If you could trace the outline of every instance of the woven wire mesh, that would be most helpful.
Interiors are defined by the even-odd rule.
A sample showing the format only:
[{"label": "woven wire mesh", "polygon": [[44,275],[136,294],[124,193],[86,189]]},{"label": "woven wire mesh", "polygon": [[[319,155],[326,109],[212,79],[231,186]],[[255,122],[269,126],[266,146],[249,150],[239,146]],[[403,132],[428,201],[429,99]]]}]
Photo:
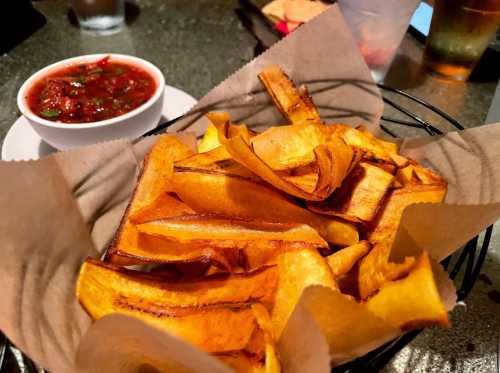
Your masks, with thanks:
[{"label": "woven wire mesh", "polygon": [[[397,138],[407,136],[429,135],[433,136],[456,130],[463,130],[464,128],[459,122],[438,108],[404,91],[379,84],[385,105],[384,112],[380,124],[380,128],[391,137]],[[472,289],[479,275],[489,247],[493,226],[489,226],[484,232],[469,241],[465,246],[449,257],[440,262],[455,282],[459,301],[464,300]],[[394,357],[396,353],[414,339],[422,330],[415,330],[407,333],[360,358],[333,369],[331,373],[347,373],[376,372],[382,368]],[[0,373],[14,372],[29,373],[46,372],[37,366],[25,355],[16,348],[0,333]],[[175,119],[166,123],[162,124],[146,135],[160,133],[177,121]]]}]

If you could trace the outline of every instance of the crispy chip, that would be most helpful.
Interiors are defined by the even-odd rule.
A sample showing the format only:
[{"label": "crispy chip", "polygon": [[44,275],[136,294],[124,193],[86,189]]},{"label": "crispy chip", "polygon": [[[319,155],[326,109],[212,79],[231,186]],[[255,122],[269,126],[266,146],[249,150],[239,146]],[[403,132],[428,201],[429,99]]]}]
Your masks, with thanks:
[{"label": "crispy chip", "polygon": [[322,130],[322,126],[307,123],[305,124],[271,127],[251,140],[251,144],[256,155],[274,170],[287,170],[307,165],[315,161],[314,149],[318,146],[327,142],[327,134]]},{"label": "crispy chip", "polygon": [[256,269],[266,265],[276,263],[276,258],[280,253],[285,251],[306,248],[314,248],[324,252],[328,252],[328,245],[319,235],[316,230],[307,225],[287,223],[267,223],[237,219],[227,219],[211,216],[195,215],[182,218],[167,219],[149,222],[138,226],[139,231],[147,235],[177,242],[185,246],[190,245],[194,249],[208,247],[219,255],[224,256],[233,266],[233,271],[239,267],[246,271]]},{"label": "crispy chip", "polygon": [[360,162],[345,180],[341,187],[336,191],[325,201],[308,203],[308,208],[313,211],[322,214],[342,217],[342,218],[356,222],[364,221],[368,222],[373,220],[384,201],[385,196],[393,182],[394,176],[378,167],[366,162]]},{"label": "crispy chip", "polygon": [[[327,340],[329,346],[332,363],[335,366],[362,355],[391,340],[400,334],[400,330],[372,313],[368,309],[351,298],[336,291],[320,286],[310,286],[304,293],[299,304],[309,312]],[[299,323],[300,320],[293,320]]]},{"label": "crispy chip", "polygon": [[146,156],[141,174],[131,202],[131,206],[129,210],[132,216],[143,214],[143,210],[155,209],[158,204],[157,199],[162,198],[164,194],[170,191],[169,179],[173,171],[173,165],[175,161],[185,158],[193,154],[193,151],[173,135],[161,135],[157,140],[148,155]]},{"label": "crispy chip", "polygon": [[314,192],[309,193],[301,189],[296,185],[291,183],[274,171],[262,160],[255,154],[251,146],[240,136],[230,137],[229,133],[233,132],[231,123],[226,122],[223,124],[216,124],[219,131],[219,139],[228,152],[231,154],[232,158],[275,187],[291,195],[308,200],[322,200],[328,197],[334,189],[338,187],[345,176],[347,171],[350,167],[353,157],[353,151],[342,140],[332,137],[328,143],[317,146],[314,151],[318,168],[318,182]]},{"label": "crispy chip", "polygon": [[366,241],[361,241],[356,244],[339,250],[326,258],[329,266],[332,271],[333,275],[337,278],[349,272],[353,268],[354,264],[369,252],[370,248],[370,244]]},{"label": "crispy chip", "polygon": [[199,153],[203,153],[211,150],[216,148],[220,146],[220,144],[218,140],[218,136],[216,127],[212,124],[210,124],[207,128],[205,133],[199,143],[197,148],[198,152]]},{"label": "crispy chip", "polygon": [[395,237],[404,209],[412,204],[419,203],[438,203],[442,202],[445,196],[447,188],[446,184],[441,184],[437,185],[409,185],[399,189],[393,190],[388,197],[385,205],[376,220],[375,224],[370,230],[368,235],[369,241],[373,243],[383,241],[387,241],[391,244]]},{"label": "crispy chip", "polygon": [[328,242],[344,246],[350,245],[358,242],[359,238],[357,230],[353,225],[336,220],[319,216],[296,205],[269,187],[238,176],[233,176],[204,170],[186,169],[176,169],[173,178],[174,189],[178,196],[188,205],[199,213],[212,213],[248,219],[273,222],[281,222],[307,224],[316,229]]},{"label": "crispy chip", "polygon": [[363,131],[341,124],[333,124],[326,126],[333,135],[340,136],[346,143],[363,152],[365,158],[379,160],[400,165],[404,165],[407,161],[405,158],[397,154],[397,147],[395,144],[379,140],[369,132]]},{"label": "crispy chip", "polygon": [[181,244],[156,237],[140,234],[135,225],[126,220],[122,225],[118,234],[106,252],[105,261],[118,265],[126,266],[130,265],[146,263],[174,263],[178,264],[187,263],[211,263],[222,269],[228,270],[238,264],[228,261],[231,256],[217,250],[205,246],[194,248],[190,245]]},{"label": "crispy chip", "polygon": [[182,216],[192,214],[195,212],[188,206],[173,195],[165,193],[165,194],[160,195],[151,203],[139,209],[132,209],[136,212],[129,214],[129,219],[132,223],[137,224],[152,220],[165,218],[173,216]]},{"label": "crispy chip", "polygon": [[415,262],[415,258],[411,257],[406,257],[403,263],[393,263],[389,261],[391,247],[389,242],[386,241],[376,244],[370,252],[360,262],[358,278],[359,294],[362,299],[365,299],[379,290],[387,282],[403,277],[409,273]]},{"label": "crispy chip", "polygon": [[[224,299],[236,300],[248,298],[252,299],[254,295],[266,296],[269,279],[266,274],[265,282],[254,288],[247,278],[241,277],[236,282],[244,281],[246,283],[228,284],[227,280],[208,284],[203,282],[172,284],[160,283],[147,278],[138,278],[137,274],[130,276],[123,270],[110,270],[102,265],[88,260],[83,267],[77,285],[77,296],[82,305],[93,319],[98,319],[108,314],[119,313],[136,317],[150,324],[187,340],[208,352],[219,352],[243,350],[247,347],[258,324],[251,304],[245,303],[224,304]],[[205,307],[191,306],[204,303],[211,304]],[[187,305],[181,307],[178,303]],[[100,273],[106,270],[106,274]]]},{"label": "crispy chip", "polygon": [[333,275],[325,259],[319,255],[316,251],[304,249],[295,251],[286,252],[280,255],[278,262],[279,276],[279,282],[274,307],[271,313],[271,318],[274,332],[274,336],[278,339],[301,296],[303,291],[310,285],[321,285],[333,289],[337,288]]},{"label": "crispy chip", "polygon": [[442,302],[433,276],[431,265],[428,255],[425,251],[419,258],[410,273],[406,278],[388,283],[383,286],[378,293],[367,301],[366,306],[371,312],[395,326],[405,330],[434,325],[448,326],[449,324],[447,313],[445,307]]},{"label": "crispy chip", "polygon": [[273,100],[276,106],[285,118],[292,124],[321,123],[319,114],[310,97],[305,89],[297,90],[294,84],[278,65],[273,65],[266,68],[259,74],[259,78]]}]

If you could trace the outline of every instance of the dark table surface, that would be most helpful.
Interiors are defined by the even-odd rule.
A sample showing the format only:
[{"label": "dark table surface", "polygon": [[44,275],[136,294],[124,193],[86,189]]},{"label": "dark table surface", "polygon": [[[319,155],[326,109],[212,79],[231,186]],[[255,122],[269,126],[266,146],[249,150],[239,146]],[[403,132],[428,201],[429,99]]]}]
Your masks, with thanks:
[{"label": "dark table surface", "polygon": [[[221,0],[137,0],[127,6],[127,27],[116,35],[100,37],[85,34],[71,24],[68,15],[68,0],[43,0],[35,3],[35,7],[47,17],[47,24],[22,43],[0,58],[0,141],[19,115],[16,105],[16,93],[23,81],[40,68],[62,59],[78,55],[102,52],[112,52],[136,55],[154,63],[163,71],[167,84],[178,87],[198,98],[254,57],[255,41],[240,24],[234,13],[237,1]],[[453,326],[449,329],[428,329],[395,357],[383,371],[392,372],[497,372],[500,323],[500,270],[500,244],[499,239],[495,234],[481,277],[467,301],[467,306],[459,306],[452,313]],[[386,79],[386,84],[403,89],[439,107],[457,119],[466,127],[478,126],[484,123],[497,82],[493,78],[461,84],[442,81],[420,70],[423,46],[410,35],[406,35]],[[259,5],[265,1],[255,1]]]}]

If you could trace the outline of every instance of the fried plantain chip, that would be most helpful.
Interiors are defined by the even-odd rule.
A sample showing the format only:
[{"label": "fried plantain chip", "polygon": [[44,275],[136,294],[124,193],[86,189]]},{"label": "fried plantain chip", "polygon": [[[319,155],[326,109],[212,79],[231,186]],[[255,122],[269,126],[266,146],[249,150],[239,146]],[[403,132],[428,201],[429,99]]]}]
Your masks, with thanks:
[{"label": "fried plantain chip", "polygon": [[[322,286],[311,286],[304,291],[298,307],[307,310],[325,337],[329,346],[332,365],[336,366],[360,356],[393,339],[400,334],[400,330],[372,313],[363,305],[358,303],[350,297]],[[302,319],[293,317],[291,321],[302,325]],[[285,329],[285,336],[288,328],[296,327],[291,325]]]},{"label": "fried plantain chip", "polygon": [[321,285],[333,289],[338,289],[332,273],[325,259],[314,250],[305,249],[286,252],[280,255],[278,259],[279,281],[274,306],[271,313],[272,324],[275,338],[278,340],[289,318],[297,304],[304,290],[311,285]]},{"label": "fried plantain chip", "polygon": [[151,150],[144,160],[143,168],[135,191],[130,204],[129,211],[130,216],[139,216],[142,214],[149,214],[149,212],[144,212],[155,208],[160,203],[156,201],[170,191],[169,179],[173,171],[173,165],[175,161],[186,158],[194,153],[193,151],[176,137],[172,135],[160,135],[156,141]]},{"label": "fried plantain chip", "polygon": [[367,131],[361,131],[346,125],[338,124],[332,124],[327,126],[326,126],[332,135],[340,136],[346,143],[363,152],[365,158],[379,160],[395,164],[399,167],[403,167],[407,164],[408,160],[397,153],[397,145],[393,143],[388,142],[377,139],[374,135]]},{"label": "fried plantain chip", "polygon": [[160,275],[153,273],[134,271],[88,258],[81,267],[77,292],[82,298],[92,300],[97,294],[88,294],[93,290],[104,288],[116,297],[126,298],[132,302],[139,301],[145,306],[151,304],[157,307],[198,307],[208,305],[232,303],[261,302],[270,308],[278,281],[278,270],[276,266],[264,267],[256,271],[243,274],[217,274],[187,281],[166,280]]},{"label": "fried plantain chip", "polygon": [[270,167],[274,170],[287,170],[308,165],[316,160],[314,149],[318,146],[327,142],[328,137],[322,127],[315,124],[309,124],[305,124],[271,127],[255,137],[251,139],[251,144],[256,155]]},{"label": "fried plantain chip", "polygon": [[108,249],[104,260],[113,264],[124,266],[147,263],[173,263],[177,264],[200,263],[211,263],[220,268],[227,270],[237,265],[237,263],[232,263],[227,259],[232,257],[218,250],[204,246],[195,248],[191,245],[181,244],[156,237],[142,234],[137,230],[136,226],[129,221],[125,221],[120,228],[119,232]]},{"label": "fried plantain chip", "polygon": [[198,153],[204,153],[216,148],[220,146],[216,127],[212,124],[210,124],[207,128],[204,134],[197,147]]},{"label": "fried plantain chip", "polygon": [[258,181],[261,179],[249,170],[232,159],[230,155],[223,146],[220,146],[204,153],[195,154],[187,158],[175,163],[175,166],[181,167],[195,168],[209,170],[214,170],[234,175],[237,175]]},{"label": "fried plantain chip", "polygon": [[350,246],[339,250],[326,258],[328,264],[335,278],[337,278],[349,272],[353,267],[355,263],[368,253],[370,249],[370,245],[368,241],[361,241],[356,244]]},{"label": "fried plantain chip", "polygon": [[195,213],[191,208],[181,201],[175,196],[168,193],[160,195],[147,205],[139,209],[135,209],[135,213],[131,213],[129,216],[130,221],[135,224],[139,224],[147,221],[175,216],[183,216]]},{"label": "fried plantain chip", "polygon": [[347,220],[358,222],[369,222],[373,220],[384,201],[384,199],[392,184],[394,179],[393,175],[378,167],[366,162],[360,162],[348,176],[340,188],[331,195],[327,200],[320,202],[312,202],[308,203],[308,208],[313,211],[322,214],[341,217]]},{"label": "fried plantain chip", "polygon": [[427,252],[423,252],[408,276],[400,280],[387,283],[382,287],[378,293],[366,302],[366,308],[373,313],[391,324],[404,330],[419,328],[434,325],[448,326],[449,324],[447,313],[439,294],[433,275],[430,261]]},{"label": "fried plantain chip", "polygon": [[308,200],[324,200],[339,186],[351,164],[354,155],[352,149],[346,145],[344,141],[338,138],[332,137],[328,143],[317,146],[314,151],[318,169],[318,181],[315,190],[311,193],[304,190],[280,176],[280,174],[271,169],[268,165],[255,154],[251,146],[245,140],[242,136],[235,136],[231,137],[230,132],[236,133],[232,129],[233,125],[229,122],[215,123],[219,131],[219,139],[228,152],[231,154],[232,158],[275,187],[291,195]]},{"label": "fried plantain chip", "polygon": [[366,299],[380,289],[387,282],[401,278],[405,276],[409,273],[415,262],[415,258],[411,257],[406,257],[402,263],[393,263],[389,261],[391,246],[387,240],[376,244],[368,254],[360,261],[358,278],[359,294],[362,299]]},{"label": "fried plantain chip", "polygon": [[[137,274],[131,275],[123,270],[112,270],[88,261],[82,267],[77,286],[77,296],[81,304],[93,319],[98,319],[108,314],[119,313],[136,317],[150,324],[187,340],[208,352],[222,352],[243,350],[247,348],[252,337],[259,325],[251,303],[239,303],[229,304],[223,300],[230,301],[267,297],[271,288],[269,282],[274,276],[269,277],[267,272],[258,272],[258,276],[266,275],[256,288],[245,276],[230,280],[215,280],[214,284],[203,280],[191,283],[170,284],[157,282],[145,277],[139,279]],[[204,303],[210,305],[200,307]]]},{"label": "fried plantain chip", "polygon": [[147,235],[173,241],[185,245],[190,245],[194,248],[207,247],[221,255],[226,256],[227,262],[235,265],[231,270],[236,271],[238,266],[245,271],[257,269],[265,265],[276,263],[276,258],[281,252],[309,247],[317,249],[323,252],[328,252],[328,245],[314,229],[307,225],[302,224],[261,222],[238,219],[229,219],[208,215],[195,215],[182,218],[168,219],[148,222],[137,227],[140,232]]},{"label": "fried plantain chip", "polygon": [[383,241],[387,241],[392,244],[396,234],[404,209],[410,205],[417,203],[439,203],[443,201],[447,190],[446,184],[441,184],[437,185],[408,185],[402,188],[393,190],[388,197],[384,207],[383,207],[374,224],[368,232],[368,240],[373,243]]},{"label": "fried plantain chip", "polygon": [[286,74],[282,70],[278,65],[271,65],[263,70],[258,76],[270,96],[278,109],[287,120],[292,124],[321,123],[319,114],[310,97],[305,89],[297,90],[294,84]]},{"label": "fried plantain chip", "polygon": [[279,193],[266,186],[241,177],[203,170],[176,168],[173,178],[174,190],[181,199],[198,213],[213,213],[228,216],[272,222],[300,223],[309,225],[317,230],[321,236],[331,243],[346,246],[358,242],[359,238],[356,228],[351,224],[332,219],[319,216],[296,205]]}]

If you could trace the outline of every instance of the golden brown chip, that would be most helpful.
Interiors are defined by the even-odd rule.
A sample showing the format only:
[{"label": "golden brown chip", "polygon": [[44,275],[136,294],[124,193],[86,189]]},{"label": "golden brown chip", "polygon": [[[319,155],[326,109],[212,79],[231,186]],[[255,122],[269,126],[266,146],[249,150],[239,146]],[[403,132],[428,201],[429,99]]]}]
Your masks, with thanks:
[{"label": "golden brown chip", "polygon": [[328,264],[335,278],[337,278],[349,272],[353,268],[354,264],[369,252],[370,248],[370,244],[366,241],[361,241],[356,244],[339,250],[326,258]]},{"label": "golden brown chip", "polygon": [[271,318],[275,337],[279,338],[289,318],[298,302],[304,290],[311,285],[321,285],[333,289],[338,289],[332,273],[325,259],[315,251],[306,249],[287,252],[280,255],[278,260],[279,282],[276,294],[275,303],[271,314]]},{"label": "golden brown chip", "polygon": [[326,133],[322,130],[322,126],[307,123],[305,124],[272,127],[251,139],[251,144],[255,154],[271,168],[274,170],[288,170],[310,164],[316,160],[314,149],[318,146],[327,142],[328,137]]},{"label": "golden brown chip", "polygon": [[394,263],[389,261],[391,247],[389,243],[384,241],[376,244],[368,254],[360,261],[358,278],[359,294],[361,299],[365,299],[378,291],[385,283],[405,276],[409,273],[415,262],[415,258],[411,257],[406,257],[402,263]]},{"label": "golden brown chip", "polygon": [[275,187],[291,195],[308,200],[322,200],[328,197],[334,189],[338,187],[346,175],[347,170],[349,170],[354,154],[351,148],[342,140],[332,135],[328,143],[317,146],[314,150],[318,171],[318,183],[313,193],[307,192],[296,185],[288,181],[272,169],[261,159],[256,155],[251,146],[247,143],[243,137],[238,135],[231,137],[230,132],[237,133],[232,130],[233,125],[228,122],[222,123],[215,123],[219,131],[219,139],[232,158]]},{"label": "golden brown chip", "polygon": [[273,65],[266,68],[259,74],[259,78],[273,100],[276,106],[285,118],[292,124],[322,123],[318,112],[306,90],[297,90],[294,84],[278,65]]},{"label": "golden brown chip", "polygon": [[287,223],[272,223],[235,219],[227,219],[213,216],[199,215],[148,222],[137,227],[140,232],[146,235],[171,241],[186,246],[192,246],[185,251],[187,252],[205,247],[209,248],[214,252],[225,257],[228,263],[233,265],[232,271],[239,269],[248,270],[253,270],[269,264],[276,264],[276,258],[281,252],[306,248],[318,249],[323,252],[328,252],[328,245],[314,229],[307,225]]},{"label": "golden brown chip", "polygon": [[132,223],[137,224],[152,220],[166,218],[173,216],[183,216],[195,213],[191,208],[181,201],[174,195],[165,193],[165,194],[160,195],[153,201],[147,205],[130,213],[129,219]]},{"label": "golden brown chip", "polygon": [[177,264],[188,263],[211,263],[222,269],[228,270],[238,264],[229,261],[230,255],[215,249],[205,246],[194,248],[190,245],[182,244],[143,234],[138,231],[135,225],[126,220],[121,226],[119,232],[106,252],[105,261],[118,265],[126,266],[130,265],[146,263],[173,263]]},{"label": "golden brown chip", "polygon": [[322,237],[329,242],[343,246],[354,244],[359,240],[358,232],[353,225],[333,219],[319,216],[296,205],[279,193],[267,186],[241,177],[202,170],[186,169],[176,169],[173,178],[174,190],[181,199],[198,213],[213,213],[222,215],[263,221],[307,224],[316,229]]},{"label": "golden brown chip", "polygon": [[220,144],[218,140],[218,135],[216,127],[212,124],[210,124],[207,128],[204,134],[197,147],[198,153],[204,153],[216,148],[220,146]]},{"label": "golden brown chip", "polygon": [[427,253],[425,251],[419,258],[408,276],[403,279],[385,284],[376,295],[369,299],[366,304],[367,309],[379,317],[395,326],[405,330],[434,325],[448,326],[449,324],[447,313],[439,294],[433,275],[430,261]]},{"label": "golden brown chip", "polygon": [[347,144],[363,152],[365,158],[379,160],[386,162],[393,163],[401,167],[407,163],[407,159],[397,154],[397,145],[393,143],[388,142],[377,139],[374,135],[369,132],[356,129],[346,125],[338,124],[332,124],[325,127],[332,133],[332,135],[340,136]]},{"label": "golden brown chip", "polygon": [[175,161],[185,158],[193,154],[193,151],[173,135],[163,135],[158,137],[154,145],[144,161],[143,169],[133,196],[129,210],[131,216],[143,214],[143,210],[149,210],[158,205],[157,199],[162,198],[164,194],[171,191],[169,181],[169,179],[173,171],[173,165]]},{"label": "golden brown chip", "polygon": [[[266,291],[268,285],[261,284],[258,288],[250,287],[250,283],[237,285],[238,291],[227,288],[227,281],[220,281],[211,287],[200,282],[193,284],[177,284],[174,292],[165,284],[159,284],[145,279],[137,280],[137,275],[125,277],[123,273],[112,272],[105,275],[96,273],[102,266],[86,264],[82,268],[77,287],[77,296],[82,305],[93,319],[98,319],[108,314],[119,313],[135,317],[163,330],[185,339],[208,352],[222,352],[243,350],[247,347],[255,331],[259,326],[250,303],[218,304],[221,299],[244,299]],[[190,304],[202,304],[201,299],[213,305],[191,307]],[[188,306],[170,306],[180,303]],[[247,288],[253,289],[249,294]]]},{"label": "golden brown chip", "polygon": [[284,13],[286,20],[291,21],[304,23],[307,22],[327,9],[329,5],[321,1],[301,0],[292,0],[284,3]]},{"label": "golden brown chip", "polygon": [[366,162],[360,162],[348,176],[340,188],[336,191],[325,201],[308,203],[308,208],[313,211],[322,214],[342,217],[342,218],[356,222],[364,221],[369,222],[375,218],[379,209],[383,204],[385,197],[391,186],[394,179],[393,175],[378,167]]},{"label": "golden brown chip", "polygon": [[421,203],[439,203],[443,201],[447,190],[446,184],[440,184],[438,185],[408,185],[402,188],[393,190],[389,195],[385,204],[376,220],[374,225],[370,230],[368,234],[369,241],[373,243],[377,242],[386,241],[392,244],[396,234],[404,209],[412,204]]},{"label": "golden brown chip", "polygon": [[[310,286],[304,293],[299,305],[307,310],[325,337],[330,349],[330,355],[333,365],[335,366],[360,356],[391,340],[400,334],[400,330],[372,313],[363,305],[358,303],[353,299],[338,292],[321,286]],[[301,323],[300,319],[291,319],[295,322]]]}]

